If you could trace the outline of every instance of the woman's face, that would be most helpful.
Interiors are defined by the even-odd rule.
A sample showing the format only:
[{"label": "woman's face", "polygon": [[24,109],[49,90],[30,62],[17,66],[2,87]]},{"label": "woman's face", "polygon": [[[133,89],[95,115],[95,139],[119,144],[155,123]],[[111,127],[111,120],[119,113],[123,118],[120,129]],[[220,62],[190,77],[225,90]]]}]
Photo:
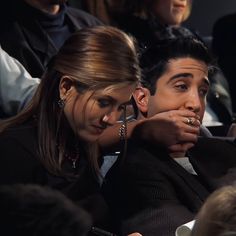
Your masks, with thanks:
[{"label": "woman's face", "polygon": [[183,22],[188,6],[187,7],[188,0],[156,0],[152,8],[154,15],[156,15],[163,24],[174,25],[179,25]]},{"label": "woman's face", "polygon": [[65,104],[64,111],[69,123],[73,130],[82,140],[92,142],[98,139],[98,138],[107,127],[115,124],[120,117],[124,107],[129,101],[132,93],[135,89],[136,85],[127,85],[120,88],[106,89],[108,90],[87,91],[83,93],[79,93],[73,86],[70,92],[66,98]]}]

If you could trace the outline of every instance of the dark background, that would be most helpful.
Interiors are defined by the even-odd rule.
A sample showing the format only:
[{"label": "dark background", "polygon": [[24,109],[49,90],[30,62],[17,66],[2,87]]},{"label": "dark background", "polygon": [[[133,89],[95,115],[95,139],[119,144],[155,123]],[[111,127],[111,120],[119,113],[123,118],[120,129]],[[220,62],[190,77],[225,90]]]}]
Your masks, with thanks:
[{"label": "dark background", "polygon": [[193,29],[197,30],[201,35],[206,36],[210,36],[212,32],[212,28],[215,21],[222,16],[223,16],[227,14],[236,12],[236,0],[193,0],[193,5],[192,12],[189,18],[185,23],[184,25],[185,25],[190,28]]}]

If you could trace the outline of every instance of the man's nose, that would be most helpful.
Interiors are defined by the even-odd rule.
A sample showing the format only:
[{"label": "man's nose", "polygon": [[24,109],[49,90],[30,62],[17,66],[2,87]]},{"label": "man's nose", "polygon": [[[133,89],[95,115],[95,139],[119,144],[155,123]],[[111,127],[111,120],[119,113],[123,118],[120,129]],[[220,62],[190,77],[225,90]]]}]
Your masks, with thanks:
[{"label": "man's nose", "polygon": [[195,94],[192,94],[186,99],[185,108],[194,112],[197,113],[201,110],[201,100],[198,94],[194,93]]}]

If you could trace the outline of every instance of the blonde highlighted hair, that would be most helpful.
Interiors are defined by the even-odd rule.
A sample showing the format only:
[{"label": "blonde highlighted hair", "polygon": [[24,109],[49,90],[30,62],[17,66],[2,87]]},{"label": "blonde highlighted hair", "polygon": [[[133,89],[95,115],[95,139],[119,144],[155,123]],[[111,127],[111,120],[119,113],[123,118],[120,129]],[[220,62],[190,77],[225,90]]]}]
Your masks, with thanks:
[{"label": "blonde highlighted hair", "polygon": [[[108,26],[98,26],[96,27],[84,29],[74,34],[67,40],[58,53],[51,61],[31,102],[23,111],[16,116],[5,121],[0,124],[0,133],[8,128],[25,122],[34,119],[37,125],[38,143],[38,156],[40,160],[50,173],[61,175],[62,171],[61,166],[62,160],[58,157],[63,157],[67,147],[67,142],[71,137],[71,130],[61,108],[58,106],[59,94],[59,84],[63,76],[67,76],[73,79],[77,85],[78,89],[82,91],[104,89],[109,87],[116,88],[130,84],[137,84],[140,78],[140,71],[136,49],[134,40],[122,31],[116,28]],[[93,148],[88,148],[89,152],[94,149],[96,153],[87,153],[92,168],[98,170],[98,161],[95,155],[97,153],[97,147],[93,145]]]}]

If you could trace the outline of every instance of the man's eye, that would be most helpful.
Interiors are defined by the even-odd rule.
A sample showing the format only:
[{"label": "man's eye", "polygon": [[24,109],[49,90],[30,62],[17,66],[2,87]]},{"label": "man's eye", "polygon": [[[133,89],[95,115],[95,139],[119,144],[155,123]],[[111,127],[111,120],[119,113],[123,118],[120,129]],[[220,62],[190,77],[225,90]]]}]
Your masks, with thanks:
[{"label": "man's eye", "polygon": [[187,90],[187,88],[188,88],[186,84],[176,84],[175,87],[180,90]]},{"label": "man's eye", "polygon": [[200,95],[205,97],[208,93],[208,89],[206,88],[203,88],[199,89],[199,91]]},{"label": "man's eye", "polygon": [[98,99],[98,105],[102,108],[106,107],[110,105],[110,101],[106,99]]}]

